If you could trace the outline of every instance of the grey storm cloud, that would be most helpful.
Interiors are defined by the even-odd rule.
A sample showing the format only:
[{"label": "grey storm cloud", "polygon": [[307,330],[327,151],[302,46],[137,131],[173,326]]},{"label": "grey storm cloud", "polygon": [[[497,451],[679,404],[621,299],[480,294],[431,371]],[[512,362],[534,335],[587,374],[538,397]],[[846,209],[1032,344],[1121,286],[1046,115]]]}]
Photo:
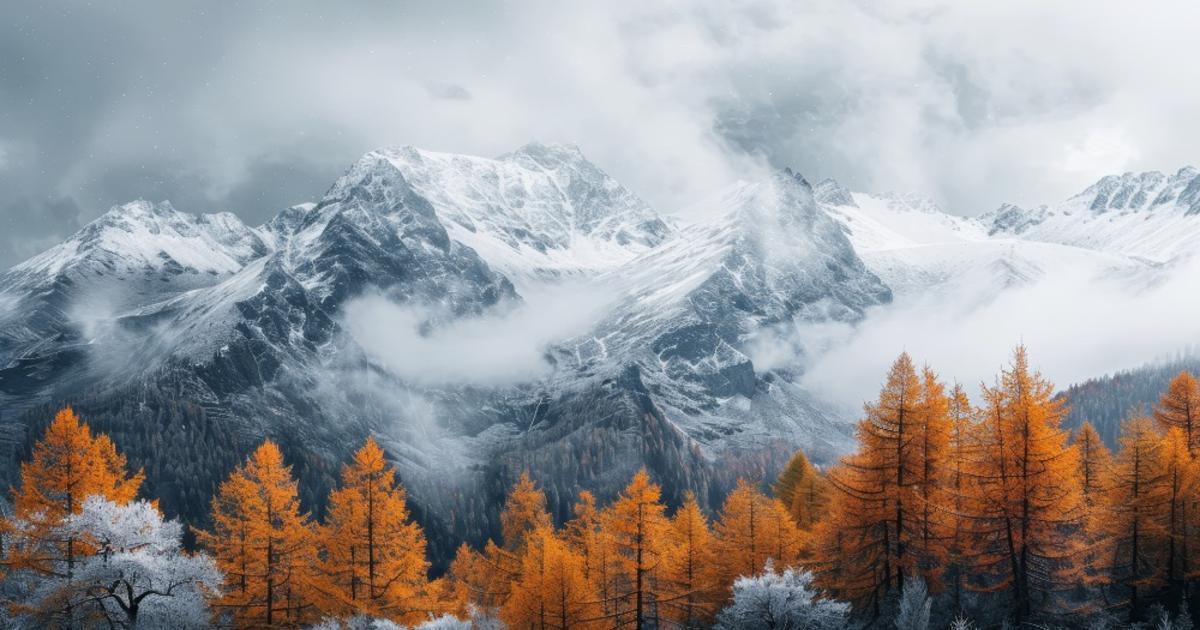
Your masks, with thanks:
[{"label": "grey storm cloud", "polygon": [[1190,31],[1200,20],[1200,5],[1179,0],[1147,8],[1115,1],[972,3],[927,0],[849,1],[548,2],[480,3],[404,2],[152,2],[90,3],[68,0],[54,3],[4,3],[0,11],[0,267],[8,267],[64,237],[114,204],[137,198],[168,199],[187,212],[231,211],[259,223],[286,205],[315,199],[359,155],[377,146],[409,144],[439,150],[495,156],[531,140],[571,142],[664,212],[677,212],[728,183],[787,165],[814,178],[832,176],[854,189],[924,192],[955,212],[974,215],[1006,201],[1033,203],[1059,200],[1108,172],[1143,169],[1171,170],[1198,161],[1190,138],[1200,137],[1200,69],[1194,63],[1200,44]]}]

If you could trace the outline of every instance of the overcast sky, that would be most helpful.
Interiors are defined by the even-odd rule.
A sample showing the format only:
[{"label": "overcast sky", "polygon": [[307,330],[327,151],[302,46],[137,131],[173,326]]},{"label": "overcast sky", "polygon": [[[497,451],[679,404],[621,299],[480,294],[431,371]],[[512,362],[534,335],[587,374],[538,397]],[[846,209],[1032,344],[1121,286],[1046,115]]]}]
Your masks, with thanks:
[{"label": "overcast sky", "polygon": [[233,211],[259,224],[285,205],[314,199],[360,154],[377,146],[409,144],[442,151],[497,155],[532,140],[577,143],[589,157],[665,212],[677,211],[724,184],[785,164],[814,179],[832,176],[855,190],[923,191],[954,212],[973,215],[1007,201],[1034,203],[1060,200],[1109,172],[1176,168],[1200,161],[1200,38],[1200,2],[879,2],[875,1],[520,2],[471,5],[443,2],[7,2],[0,6],[0,267],[6,267],[64,238],[113,204],[137,198],[166,199],[189,212]]}]

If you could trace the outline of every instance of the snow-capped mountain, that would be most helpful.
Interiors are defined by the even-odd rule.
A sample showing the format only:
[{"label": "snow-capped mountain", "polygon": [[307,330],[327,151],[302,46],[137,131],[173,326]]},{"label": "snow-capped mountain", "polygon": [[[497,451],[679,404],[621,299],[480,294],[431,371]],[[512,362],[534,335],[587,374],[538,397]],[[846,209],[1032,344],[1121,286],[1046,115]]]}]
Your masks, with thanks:
[{"label": "snow-capped mountain", "polygon": [[1188,165],[1169,176],[1157,171],[1106,176],[1082,192],[1056,205],[1044,205],[1029,209],[1007,204],[980,217],[989,234],[1062,244],[1138,257],[1161,263],[1193,252],[1200,232],[1200,172]]},{"label": "snow-capped mountain", "polygon": [[233,214],[192,215],[175,210],[170,204],[136,201],[111,209],[69,239],[0,275],[0,362],[5,377],[0,378],[0,395],[55,382],[64,370],[75,369],[100,331],[99,325],[129,311],[187,292],[219,284],[271,250],[268,242],[258,230],[246,226]]},{"label": "snow-capped mountain", "polygon": [[[810,184],[789,172],[732,190],[721,200],[727,212],[712,221],[677,228],[570,147],[534,144],[493,160],[406,149],[371,151],[350,168],[317,203],[286,208],[264,226],[250,229],[230,215],[188,215],[161,204],[138,202],[115,208],[61,245],[0,275],[3,331],[0,342],[0,438],[14,452],[51,401],[73,400],[107,430],[127,437],[121,446],[153,470],[156,444],[177,442],[185,450],[212,438],[215,425],[232,452],[243,452],[263,437],[275,437],[300,463],[297,471],[315,499],[331,483],[336,461],[370,432],[387,443],[425,517],[459,538],[491,534],[491,511],[466,509],[474,502],[488,502],[492,485],[526,467],[567,500],[584,486],[607,495],[642,464],[657,469],[674,499],[689,489],[714,498],[740,474],[763,475],[801,445],[819,457],[832,457],[849,444],[849,425],[797,382],[795,366],[763,371],[752,360],[755,339],[776,327],[854,321],[892,295],[856,254],[842,228],[815,202]],[[377,294],[393,304],[421,309],[420,333],[522,307],[522,287],[583,280],[615,296],[589,330],[546,347],[551,373],[512,385],[422,384],[398,376],[343,328],[344,307],[360,297]],[[190,501],[189,481],[161,469],[155,478],[166,508],[193,520],[203,518],[204,506]],[[140,427],[178,413],[201,415],[165,425],[152,441]],[[214,462],[193,476],[209,486],[228,473]]]},{"label": "snow-capped mountain", "polygon": [[371,153],[363,160],[381,160],[394,167],[417,194],[430,202],[453,239],[475,250],[494,268],[515,281],[600,272],[622,264],[662,242],[674,230],[643,201],[584,158],[577,147],[533,143],[495,159],[431,152],[408,147]]},{"label": "snow-capped mountain", "polygon": [[810,395],[798,394],[787,373],[765,374],[755,369],[749,346],[756,336],[777,326],[827,322],[854,322],[862,318],[867,308],[888,302],[892,293],[859,259],[839,225],[815,203],[810,185],[799,175],[781,171],[764,182],[737,185],[719,200],[725,212],[712,220],[685,226],[671,238],[602,278],[619,286],[624,298],[586,335],[562,345],[579,364],[637,364],[644,378],[659,394],[657,401],[676,425],[705,446],[785,439],[803,443],[819,457],[837,452],[845,442],[847,431],[831,414],[810,408],[782,414],[780,407],[820,404]]},{"label": "snow-capped mountain", "polygon": [[[796,446],[828,461],[851,444],[850,417],[804,386],[807,348],[793,341],[832,325],[853,329],[896,302],[948,299],[983,304],[1008,290],[1069,269],[1090,276],[1150,282],[1166,260],[1186,254],[1198,225],[1196,172],[1108,178],[1059,206],[1028,211],[1008,206],[977,220],[953,216],[921,196],[853,193],[830,179],[813,186],[790,170],[728,189],[714,202],[723,210],[698,223],[667,219],[591,163],[574,147],[532,144],[494,159],[401,148],[372,151],[353,164],[316,203],[287,207],[261,227],[248,227],[230,214],[194,215],[142,201],[116,207],[63,243],[0,275],[0,447],[15,457],[55,401],[74,401],[143,465],[168,511],[203,520],[205,498],[229,466],[221,458],[197,455],[188,477],[157,465],[160,448],[239,455],[267,436],[283,443],[314,506],[334,479],[335,463],[369,433],[386,443],[436,544],[493,534],[497,495],[515,473],[529,468],[551,492],[553,509],[564,515],[581,487],[609,495],[640,466],[653,467],[672,501],[691,489],[704,499],[720,497],[738,475],[768,475]],[[394,370],[382,351],[348,331],[347,310],[363,298],[382,299],[416,319],[381,324],[430,338],[459,326],[541,307],[528,301],[536,292],[570,284],[605,297],[592,321],[539,347],[548,369],[502,382],[430,381]]]},{"label": "snow-capped mountain", "polygon": [[[843,192],[827,193],[823,204],[829,213],[844,226],[855,249],[867,264],[899,297],[928,299],[933,294],[984,302],[1008,287],[1026,284],[1053,274],[1068,272],[1083,277],[1142,277],[1153,272],[1153,264],[1115,248],[1091,247],[1062,240],[1029,238],[1027,233],[1014,233],[993,229],[993,217],[967,218],[947,213],[930,200],[914,195],[877,195]],[[837,191],[841,187],[832,182],[824,185],[826,191]]]}]

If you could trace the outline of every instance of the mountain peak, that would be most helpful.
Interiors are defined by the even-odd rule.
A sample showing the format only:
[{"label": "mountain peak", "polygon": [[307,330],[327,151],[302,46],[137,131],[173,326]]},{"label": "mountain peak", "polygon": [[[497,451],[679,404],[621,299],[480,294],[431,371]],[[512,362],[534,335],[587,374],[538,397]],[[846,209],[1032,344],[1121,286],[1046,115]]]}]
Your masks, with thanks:
[{"label": "mountain peak", "polygon": [[578,146],[532,142],[495,159],[466,155],[434,152],[408,147],[376,150],[363,157],[326,196],[330,199],[343,197],[358,188],[375,190],[379,195],[388,185],[409,190],[429,202],[441,223],[459,241],[475,249],[494,267],[514,276],[558,275],[600,270],[622,262],[659,243],[671,232],[671,227],[642,200],[584,157]]},{"label": "mountain peak", "polygon": [[166,217],[181,214],[168,200],[153,202],[140,198],[123,204],[114,205],[102,215],[101,219],[107,218],[112,219],[131,219],[153,217]]},{"label": "mountain peak", "polygon": [[1170,176],[1159,171],[1129,172],[1104,176],[1080,193],[1069,198],[1063,205],[1065,209],[1072,211],[1086,210],[1097,214],[1116,211],[1135,211],[1156,209],[1160,207],[1183,207],[1188,215],[1200,212],[1200,171],[1191,166],[1184,166]]},{"label": "mountain peak", "polygon": [[813,188],[809,181],[803,175],[798,172],[794,171],[789,167],[785,167],[784,169],[774,172],[772,176],[773,181],[786,186],[797,185],[806,189],[811,193]]},{"label": "mountain peak", "polygon": [[840,206],[858,207],[851,192],[832,178],[826,178],[817,184],[814,188],[814,198],[819,202],[827,205]]},{"label": "mountain peak", "polygon": [[509,159],[529,158],[539,163],[547,162],[556,163],[586,161],[586,157],[578,146],[573,144],[545,143],[535,141],[526,144],[511,152],[497,158],[502,160]]}]

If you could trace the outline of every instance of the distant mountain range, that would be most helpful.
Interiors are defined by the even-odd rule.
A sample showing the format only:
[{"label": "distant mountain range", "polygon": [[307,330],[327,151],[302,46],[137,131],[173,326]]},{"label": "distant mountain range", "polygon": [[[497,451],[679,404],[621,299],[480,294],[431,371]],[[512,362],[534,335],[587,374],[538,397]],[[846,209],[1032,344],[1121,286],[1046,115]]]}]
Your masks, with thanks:
[{"label": "distant mountain range", "polygon": [[[343,459],[369,434],[377,435],[396,462],[441,561],[461,539],[478,541],[496,532],[496,504],[515,475],[528,468],[547,490],[554,511],[562,517],[583,487],[607,499],[642,465],[651,468],[673,503],[693,489],[707,506],[717,505],[737,476],[770,476],[796,447],[826,462],[852,446],[851,417],[803,384],[806,351],[799,347],[768,363],[760,357],[777,333],[834,324],[855,326],[871,313],[907,296],[969,291],[980,301],[1066,267],[1137,283],[1151,282],[1193,251],[1200,235],[1200,174],[1188,167],[1169,177],[1156,173],[1107,177],[1059,206],[1024,209],[1006,205],[975,220],[955,216],[916,196],[853,194],[829,179],[814,185],[788,170],[726,190],[716,201],[722,212],[699,222],[660,214],[572,147],[533,143],[494,160],[407,148],[372,151],[353,165],[317,203],[288,207],[263,226],[249,227],[232,214],[195,215],[143,200],[115,207],[69,239],[0,275],[0,452],[7,453],[6,481],[55,405],[68,401],[148,470],[148,489],[170,514],[203,524],[209,494],[245,452],[266,436],[280,441],[300,477],[307,504],[317,510]],[[525,333],[579,317],[574,299],[535,300],[566,287],[595,299],[584,321],[536,338],[538,370],[502,369],[483,380],[422,373],[422,360],[468,367],[499,342],[526,343]],[[435,344],[471,325],[509,338],[478,343]],[[349,318],[365,300],[384,305],[366,337]],[[514,318],[535,322],[522,327],[487,324]],[[408,336],[424,342],[408,346],[392,343]]]}]

